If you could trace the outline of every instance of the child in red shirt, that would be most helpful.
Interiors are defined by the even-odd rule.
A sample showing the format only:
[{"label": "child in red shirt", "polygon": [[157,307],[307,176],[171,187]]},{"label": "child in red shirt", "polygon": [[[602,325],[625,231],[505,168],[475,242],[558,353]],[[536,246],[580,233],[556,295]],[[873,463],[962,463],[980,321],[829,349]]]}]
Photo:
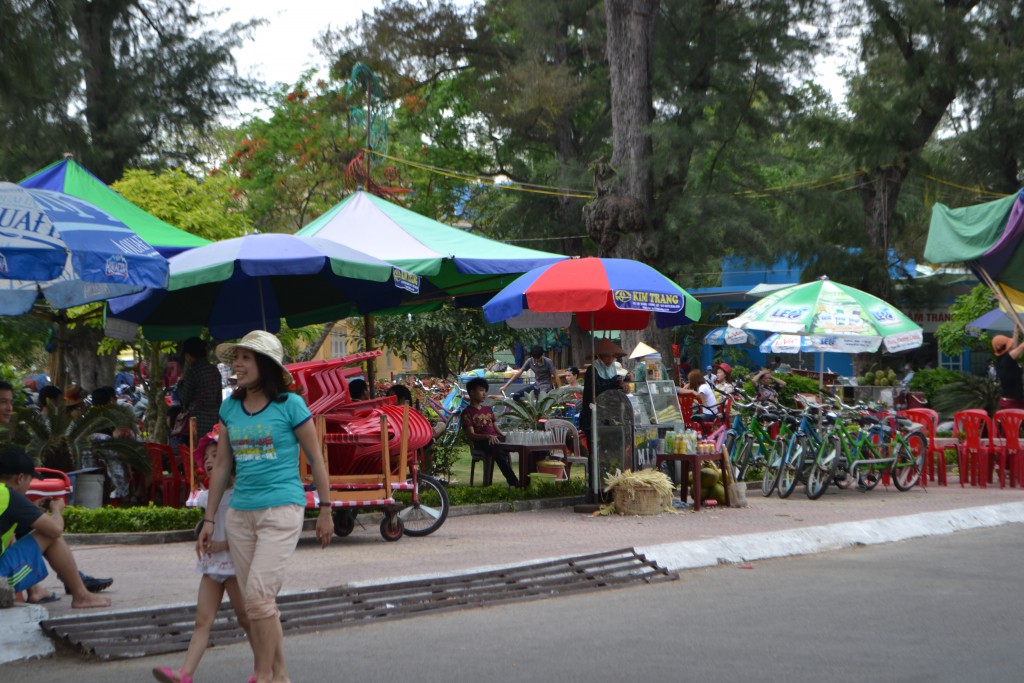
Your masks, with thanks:
[{"label": "child in red shirt", "polygon": [[508,453],[491,448],[496,444],[504,440],[504,436],[497,427],[493,410],[490,406],[483,405],[490,385],[482,378],[474,378],[467,383],[466,387],[470,397],[470,405],[463,410],[461,420],[467,438],[479,448],[492,449],[494,460],[510,487],[519,487],[519,482],[511,466]]}]

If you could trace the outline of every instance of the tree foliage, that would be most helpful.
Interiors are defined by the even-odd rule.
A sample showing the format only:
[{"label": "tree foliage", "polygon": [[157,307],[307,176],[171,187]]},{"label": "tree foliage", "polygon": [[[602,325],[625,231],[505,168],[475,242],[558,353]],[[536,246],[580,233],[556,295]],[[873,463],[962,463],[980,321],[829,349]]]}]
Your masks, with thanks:
[{"label": "tree foliage", "polygon": [[449,377],[467,369],[478,367],[492,360],[494,348],[510,348],[520,335],[503,324],[495,325],[488,324],[479,310],[455,308],[447,305],[438,311],[407,316],[380,316],[375,318],[375,338],[407,360],[414,355],[423,361],[428,371],[438,377]]},{"label": "tree foliage", "polygon": [[241,236],[251,229],[251,220],[235,197],[231,178],[223,174],[214,174],[200,181],[179,169],[173,169],[158,173],[140,169],[127,171],[123,178],[112,185],[113,189],[130,201],[151,214],[178,228],[212,241]]},{"label": "tree foliage", "polygon": [[210,16],[192,0],[5,0],[0,3],[0,20],[6,28],[0,62],[0,176],[17,179],[56,159],[61,152],[71,152],[99,178],[109,183],[119,178],[126,167],[150,163],[180,165],[196,157],[198,141],[220,114],[233,107],[237,97],[251,90],[251,84],[236,74],[231,50],[237,47],[256,22],[235,25],[222,33],[203,28]]},{"label": "tree foliage", "polygon": [[950,308],[951,320],[941,323],[936,330],[936,336],[940,349],[945,355],[955,357],[960,355],[964,349],[983,349],[990,345],[990,337],[983,331],[972,330],[967,327],[968,323],[992,309],[993,305],[993,293],[984,285],[977,285],[967,294],[958,296]]}]

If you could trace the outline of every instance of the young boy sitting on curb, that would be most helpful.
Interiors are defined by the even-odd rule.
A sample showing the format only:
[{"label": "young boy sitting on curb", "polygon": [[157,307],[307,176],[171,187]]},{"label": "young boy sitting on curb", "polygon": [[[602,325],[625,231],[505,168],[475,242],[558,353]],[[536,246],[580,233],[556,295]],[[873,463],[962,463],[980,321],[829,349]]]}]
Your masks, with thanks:
[{"label": "young boy sitting on curb", "polygon": [[[36,475],[34,463],[24,450],[10,443],[0,445],[0,544],[0,578],[5,579],[13,592],[28,591],[28,602],[48,602],[58,599],[55,593],[46,593],[37,586],[48,574],[44,558],[49,562],[72,596],[72,608],[97,608],[110,606],[112,601],[87,591],[69,546],[63,537],[64,521],[61,514],[65,504],[61,498],[40,499],[38,506],[26,497],[32,478]],[[45,514],[42,507],[47,502],[50,514]],[[8,547],[12,538],[18,539]]]}]

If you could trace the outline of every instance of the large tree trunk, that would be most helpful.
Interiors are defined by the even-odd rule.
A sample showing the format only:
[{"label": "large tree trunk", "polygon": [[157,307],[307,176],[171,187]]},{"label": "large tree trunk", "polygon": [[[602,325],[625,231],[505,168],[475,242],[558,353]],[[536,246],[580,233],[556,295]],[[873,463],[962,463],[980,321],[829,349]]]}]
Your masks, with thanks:
[{"label": "large tree trunk", "polygon": [[89,391],[101,386],[109,386],[113,384],[116,362],[116,354],[97,355],[97,348],[104,337],[103,330],[80,324],[65,337],[66,360],[70,381],[78,384]]},{"label": "large tree trunk", "polygon": [[[659,0],[605,0],[605,13],[607,32],[607,58],[609,62],[613,149],[610,170],[599,163],[595,171],[599,197],[585,208],[584,215],[589,234],[599,246],[599,255],[639,260],[657,266],[660,252],[652,239],[649,212],[653,203],[653,188],[651,163],[653,146],[649,131],[654,115],[651,91],[654,29]],[[623,331],[622,348],[629,353],[640,339],[660,350],[664,359],[671,359],[671,337],[669,332],[655,329],[653,322],[644,331]],[[611,184],[607,179],[614,174]]]}]

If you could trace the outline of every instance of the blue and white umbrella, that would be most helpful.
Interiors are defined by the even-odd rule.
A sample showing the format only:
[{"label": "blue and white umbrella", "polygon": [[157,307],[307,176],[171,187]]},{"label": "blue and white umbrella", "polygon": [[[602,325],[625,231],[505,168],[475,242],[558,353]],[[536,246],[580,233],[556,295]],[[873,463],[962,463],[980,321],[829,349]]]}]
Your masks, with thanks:
[{"label": "blue and white umbrella", "polygon": [[705,345],[712,346],[754,344],[755,340],[753,336],[744,330],[738,328],[728,327],[719,327],[712,330],[705,335],[703,342]]},{"label": "blue and white umbrella", "polygon": [[996,333],[1012,333],[1014,329],[1014,322],[1006,312],[999,308],[995,308],[979,317],[966,324],[965,327]]},{"label": "blue and white umbrella", "polygon": [[0,315],[13,316],[28,312],[41,293],[53,308],[62,309],[141,291],[146,288],[159,288],[167,285],[168,261],[127,226],[89,202],[57,191],[22,188],[12,183],[0,183]]}]

